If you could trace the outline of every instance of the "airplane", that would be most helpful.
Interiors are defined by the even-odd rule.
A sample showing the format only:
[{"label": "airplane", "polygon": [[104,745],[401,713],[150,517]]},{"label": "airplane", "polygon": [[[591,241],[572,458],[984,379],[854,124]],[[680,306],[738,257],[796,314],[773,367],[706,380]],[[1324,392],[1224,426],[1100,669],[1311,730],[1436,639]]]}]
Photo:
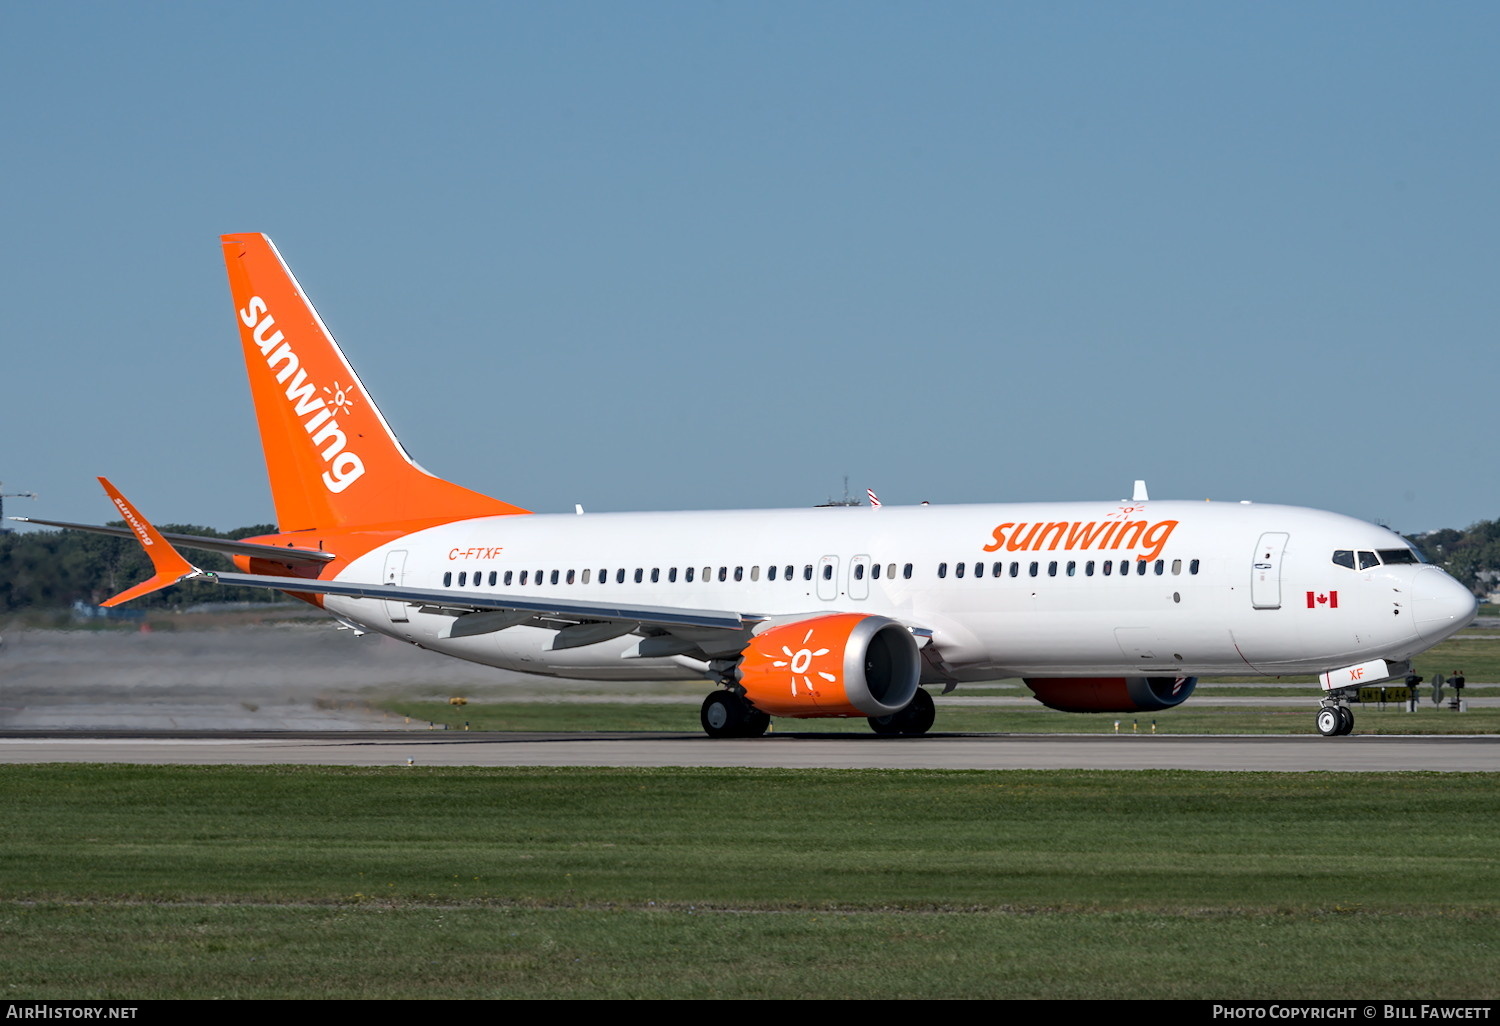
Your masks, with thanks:
[{"label": "airplane", "polygon": [[[238,541],[161,534],[108,480],[100,479],[128,528],[28,519],[34,523],[136,537],[153,561],[154,576],[103,603],[112,606],[191,578],[279,590],[319,607],[343,625],[481,664],[545,676],[610,680],[702,679],[715,685],[699,711],[703,731],[716,739],[764,735],[772,718],[864,717],[877,734],[920,736],[936,721],[930,688],[1017,677],[1049,708],[1080,712],[1149,712],[1177,707],[1193,693],[1199,676],[1319,674],[1322,694],[1314,725],[1324,737],[1350,733],[1354,688],[1407,674],[1411,658],[1467,626],[1477,611],[1475,596],[1396,533],[1337,513],[1279,505],[1151,500],[1140,481],[1131,501],[832,507],[775,510],[540,514],[429,474],[408,455],[268,236],[234,233],[221,239],[276,515],[277,533]],[[227,552],[240,572],[207,573],[183,558],[176,546]]]}]

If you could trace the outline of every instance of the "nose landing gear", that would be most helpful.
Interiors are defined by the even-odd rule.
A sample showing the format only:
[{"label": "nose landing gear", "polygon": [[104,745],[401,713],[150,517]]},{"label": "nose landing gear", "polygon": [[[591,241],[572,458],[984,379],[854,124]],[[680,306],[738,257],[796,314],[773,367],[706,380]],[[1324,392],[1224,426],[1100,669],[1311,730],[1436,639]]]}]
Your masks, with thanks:
[{"label": "nose landing gear", "polygon": [[1329,703],[1323,705],[1318,711],[1315,722],[1319,733],[1326,737],[1347,735],[1352,731],[1354,724],[1354,715],[1347,705],[1339,703]]}]

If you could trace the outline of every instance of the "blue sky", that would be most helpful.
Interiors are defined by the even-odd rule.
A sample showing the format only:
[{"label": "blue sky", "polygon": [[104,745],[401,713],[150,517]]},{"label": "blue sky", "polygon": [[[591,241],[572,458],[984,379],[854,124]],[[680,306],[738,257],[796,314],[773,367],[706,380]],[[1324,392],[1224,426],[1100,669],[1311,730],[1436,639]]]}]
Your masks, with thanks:
[{"label": "blue sky", "polygon": [[154,519],[227,528],[272,519],[216,236],[262,230],[274,239],[409,450],[431,471],[538,511],[802,506],[871,485],[886,503],[1122,498],[1144,476],[1155,498],[1249,499],[1325,507],[1415,532],[1500,517],[1488,426],[1496,373],[1500,5],[1343,3],[860,3],[13,3],[0,7],[5,330],[0,347],[0,482],[42,498],[6,502],[7,512],[99,523],[111,514],[93,475],[108,474]]}]

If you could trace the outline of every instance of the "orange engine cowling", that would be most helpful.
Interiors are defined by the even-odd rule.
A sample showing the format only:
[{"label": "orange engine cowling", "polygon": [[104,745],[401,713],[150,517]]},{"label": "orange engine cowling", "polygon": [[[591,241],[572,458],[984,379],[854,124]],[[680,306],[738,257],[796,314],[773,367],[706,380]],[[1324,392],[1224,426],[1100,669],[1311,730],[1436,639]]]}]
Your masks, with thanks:
[{"label": "orange engine cowling", "polygon": [[846,613],[821,616],[774,626],[754,636],[744,650],[737,672],[747,700],[765,714],[790,717],[870,717],[891,715],[905,708],[915,695],[920,677],[920,658],[915,640],[903,626],[882,616]]},{"label": "orange engine cowling", "polygon": [[1023,678],[1024,682],[1042,704],[1061,711],[1078,712],[1143,712],[1164,710],[1181,704],[1193,691],[1197,682],[1197,677],[1118,677],[1114,678]]}]

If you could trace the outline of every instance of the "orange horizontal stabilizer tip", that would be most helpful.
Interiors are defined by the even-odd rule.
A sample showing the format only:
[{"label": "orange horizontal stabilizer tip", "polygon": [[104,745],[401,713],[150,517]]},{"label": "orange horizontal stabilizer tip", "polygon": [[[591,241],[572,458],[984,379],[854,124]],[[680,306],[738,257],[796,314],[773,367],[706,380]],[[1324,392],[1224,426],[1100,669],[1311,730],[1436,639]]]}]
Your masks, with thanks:
[{"label": "orange horizontal stabilizer tip", "polygon": [[156,571],[153,577],[101,603],[105,607],[112,607],[177,583],[185,577],[197,575],[200,571],[181,556],[151,523],[102,475],[99,481],[151,560]]}]

